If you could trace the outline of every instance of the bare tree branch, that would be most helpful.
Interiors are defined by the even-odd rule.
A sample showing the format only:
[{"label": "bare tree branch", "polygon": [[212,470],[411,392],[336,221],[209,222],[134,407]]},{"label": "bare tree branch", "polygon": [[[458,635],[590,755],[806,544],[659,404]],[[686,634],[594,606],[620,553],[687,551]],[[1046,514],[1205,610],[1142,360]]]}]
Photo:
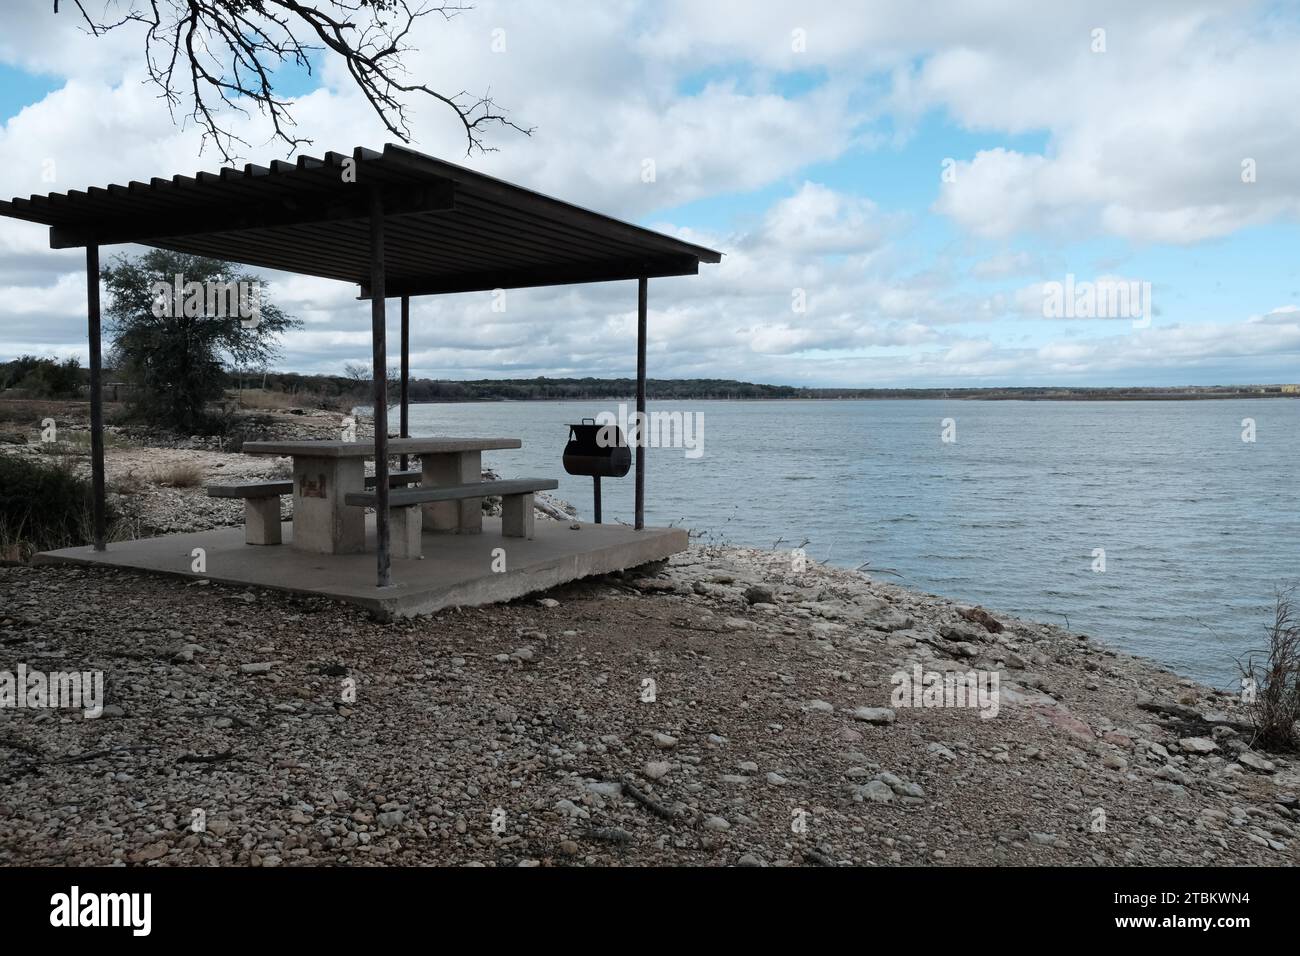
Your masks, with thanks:
[{"label": "bare tree branch", "polygon": [[435,13],[448,21],[469,7],[449,2],[411,7],[411,0],[331,0],[315,4],[293,0],[112,0],[111,5],[127,11],[116,21],[91,17],[81,0],[73,0],[91,35],[99,36],[129,24],[143,27],[145,69],[176,123],[178,110],[188,107],[189,113],[178,122],[193,121],[203,129],[202,148],[213,142],[226,164],[237,160],[241,149],[250,145],[219,120],[225,108],[247,116],[250,104],[270,119],[274,139],[287,144],[289,153],[314,141],[296,134],[290,100],[274,93],[275,69],[288,65],[313,73],[311,55],[323,52],[341,57],[352,79],[390,133],[405,143],[411,141],[407,112],[409,95],[426,96],[452,109],[464,129],[467,153],[496,151],[483,138],[490,127],[508,128],[530,136],[534,129],[513,123],[488,92],[476,97],[463,89],[453,95],[410,80],[404,64],[408,35],[419,18]]}]

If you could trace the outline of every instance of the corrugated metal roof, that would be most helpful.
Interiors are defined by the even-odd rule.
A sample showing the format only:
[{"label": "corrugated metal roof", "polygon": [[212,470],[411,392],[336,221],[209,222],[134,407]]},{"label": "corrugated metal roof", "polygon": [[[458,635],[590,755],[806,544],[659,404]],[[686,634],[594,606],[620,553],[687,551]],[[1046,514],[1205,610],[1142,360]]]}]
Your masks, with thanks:
[{"label": "corrugated metal roof", "polygon": [[297,160],[183,176],[0,201],[0,214],[49,225],[52,248],[129,242],[284,271],[358,283],[366,296],[370,273],[368,212],[371,193],[378,187],[384,201],[386,296],[399,296],[695,274],[700,262],[720,262],[719,252],[618,220],[391,143],[381,153],[358,146],[350,156],[329,151],[322,159],[301,155]]}]

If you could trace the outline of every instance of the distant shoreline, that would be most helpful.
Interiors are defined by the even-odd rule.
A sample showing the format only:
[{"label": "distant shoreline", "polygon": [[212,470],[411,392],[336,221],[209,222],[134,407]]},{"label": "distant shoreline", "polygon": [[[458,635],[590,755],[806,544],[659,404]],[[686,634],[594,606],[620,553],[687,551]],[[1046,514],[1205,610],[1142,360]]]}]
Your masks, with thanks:
[{"label": "distant shoreline", "polygon": [[[649,401],[757,402],[890,401],[918,400],[949,401],[1099,402],[1188,401],[1287,399],[1300,399],[1300,393],[1262,392],[1253,391],[1201,393],[1189,392],[1124,392],[1116,394],[1024,394],[1003,390],[986,394],[969,394],[959,389],[936,394],[926,389],[913,393],[777,396],[766,397],[750,396],[646,396]],[[410,405],[531,403],[554,403],[592,401],[635,402],[634,395],[593,395],[578,397],[550,397],[528,398],[499,397],[441,398],[417,401],[411,400]]]},{"label": "distant shoreline", "polygon": [[[889,400],[922,399],[1012,401],[1178,401],[1247,398],[1300,398],[1300,383],[1236,383],[1211,385],[1121,386],[1047,385],[1040,386],[896,387],[812,387],[767,384],[717,378],[650,378],[646,380],[646,396],[652,401]],[[633,378],[557,378],[543,376],[530,378],[449,380],[411,377],[408,388],[409,404],[438,404],[511,401],[632,401],[638,386]],[[364,379],[282,372],[270,372],[253,376],[230,374],[225,387],[233,391],[249,384],[269,392],[286,393],[290,403],[330,401],[366,404],[373,394],[373,385]],[[390,401],[398,402],[396,375],[389,376]]]}]

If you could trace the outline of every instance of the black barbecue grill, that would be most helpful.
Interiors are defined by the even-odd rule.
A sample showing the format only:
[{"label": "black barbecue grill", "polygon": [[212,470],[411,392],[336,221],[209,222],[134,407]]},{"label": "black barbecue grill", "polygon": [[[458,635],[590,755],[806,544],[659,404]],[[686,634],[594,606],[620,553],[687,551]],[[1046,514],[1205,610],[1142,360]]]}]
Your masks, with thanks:
[{"label": "black barbecue grill", "polygon": [[593,419],[584,419],[578,424],[569,424],[569,437],[563,452],[563,465],[568,474],[594,477],[594,523],[601,523],[601,492],[600,481],[602,477],[624,477],[632,465],[632,452],[621,429],[616,424],[600,425]]}]

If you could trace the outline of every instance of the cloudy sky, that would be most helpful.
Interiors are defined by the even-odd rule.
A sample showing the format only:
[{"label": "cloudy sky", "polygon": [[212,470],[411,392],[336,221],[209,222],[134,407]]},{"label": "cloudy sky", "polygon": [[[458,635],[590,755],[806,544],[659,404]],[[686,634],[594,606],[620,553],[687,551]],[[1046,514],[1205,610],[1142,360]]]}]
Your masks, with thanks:
[{"label": "cloudy sky", "polygon": [[[411,36],[410,74],[442,90],[487,91],[534,135],[488,131],[493,153],[468,157],[455,114],[431,102],[411,102],[413,147],[597,210],[680,235],[726,253],[722,264],[701,266],[701,276],[650,281],[651,374],[811,385],[880,386],[1297,382],[1300,369],[1300,6],[1213,0],[1090,0],[1088,4],[1031,0],[877,0],[855,4],[762,2],[486,2],[447,21],[427,17]],[[141,33],[128,27],[94,39],[68,8],[54,16],[50,0],[18,0],[6,6],[0,51],[0,195],[21,196],[220,167],[192,125],[176,126],[143,76]],[[634,282],[510,292],[505,313],[493,312],[488,292],[413,301],[412,374],[447,378],[631,374],[634,366]],[[24,353],[85,356],[83,260],[76,250],[50,251],[45,227],[0,219],[0,360]],[[283,341],[282,369],[331,372],[369,357],[369,313],[351,285],[270,273],[272,299],[306,323]],[[323,59],[316,70],[280,73],[309,155],[391,140],[337,65]],[[1044,288],[1073,281],[1150,283],[1151,321],[1044,317]],[[229,120],[252,145],[241,158],[263,164],[287,155],[257,115]]]}]

